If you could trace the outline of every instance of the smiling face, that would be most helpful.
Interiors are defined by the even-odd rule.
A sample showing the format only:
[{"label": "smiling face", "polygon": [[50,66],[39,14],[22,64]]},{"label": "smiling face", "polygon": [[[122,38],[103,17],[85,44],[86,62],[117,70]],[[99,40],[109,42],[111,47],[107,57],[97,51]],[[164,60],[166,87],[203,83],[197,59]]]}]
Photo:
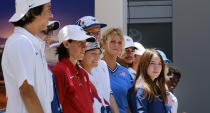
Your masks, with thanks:
[{"label": "smiling face", "polygon": [[173,92],[172,91],[174,90],[178,83],[181,77],[181,73],[178,68],[177,68],[173,66],[169,66],[168,68],[168,72],[166,77],[166,81],[169,91]]},{"label": "smiling face", "polygon": [[132,64],[134,60],[134,47],[129,47],[125,49],[124,53],[121,58],[126,64]]},{"label": "smiling face", "polygon": [[101,53],[100,49],[92,49],[94,50],[90,50],[86,51],[83,59],[81,62],[81,63],[86,65],[91,68],[96,67],[98,64],[98,62],[100,58]]},{"label": "smiling face", "polygon": [[70,57],[70,59],[75,60],[75,61],[82,60],[84,56],[86,47],[86,40],[81,41],[77,41],[73,40],[72,42],[68,42],[68,41],[64,43],[65,49],[66,47]]},{"label": "smiling face", "polygon": [[160,74],[162,69],[162,65],[160,57],[156,54],[153,55],[148,67],[147,72],[147,73],[149,76],[153,81],[157,78],[158,78]]},{"label": "smiling face", "polygon": [[48,29],[47,28],[48,22],[52,17],[53,19],[53,15],[51,11],[51,3],[46,3],[48,4],[44,4],[43,10],[40,15],[36,16],[35,20],[38,25],[40,26],[39,29],[41,31]]}]

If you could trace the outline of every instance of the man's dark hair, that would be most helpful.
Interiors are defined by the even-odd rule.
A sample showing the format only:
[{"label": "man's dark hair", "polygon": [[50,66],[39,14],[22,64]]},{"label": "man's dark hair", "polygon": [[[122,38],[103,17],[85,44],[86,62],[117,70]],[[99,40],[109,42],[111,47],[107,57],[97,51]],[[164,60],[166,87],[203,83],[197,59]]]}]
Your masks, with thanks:
[{"label": "man's dark hair", "polygon": [[37,16],[41,14],[43,10],[44,5],[40,5],[40,6],[35,7],[29,10],[25,15],[25,16],[18,21],[17,22],[13,22],[11,23],[15,26],[23,27],[28,24],[32,22],[34,22],[32,21],[36,18],[34,17]]},{"label": "man's dark hair", "polygon": [[[66,50],[68,49],[64,47],[63,43],[62,42],[58,48],[57,46],[56,54],[58,54],[58,60],[60,61],[64,58],[69,58],[70,57],[68,51]],[[73,40],[68,40],[69,43],[73,42],[71,41]]]},{"label": "man's dark hair", "polygon": [[[174,66],[169,66],[168,70],[168,74],[166,75],[171,75],[175,76],[179,78],[181,78],[181,73],[179,69]],[[173,74],[172,75],[172,73],[173,73]]]}]

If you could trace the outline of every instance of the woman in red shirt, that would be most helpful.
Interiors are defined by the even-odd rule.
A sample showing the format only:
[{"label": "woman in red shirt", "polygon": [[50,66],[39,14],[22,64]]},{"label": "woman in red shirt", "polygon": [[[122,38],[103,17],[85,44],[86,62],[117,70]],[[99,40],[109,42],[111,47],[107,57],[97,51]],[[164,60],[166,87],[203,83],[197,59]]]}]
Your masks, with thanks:
[{"label": "woman in red shirt", "polygon": [[61,105],[62,109],[62,113],[93,113],[92,101],[90,91],[89,83],[89,79],[87,73],[77,64],[78,60],[82,60],[84,56],[86,47],[86,41],[95,41],[95,38],[94,38],[90,36],[86,35],[82,28],[76,25],[69,25],[65,26],[59,31],[58,36],[60,45],[57,49],[57,51],[59,62],[53,67],[52,71],[55,77],[57,90],[58,90],[59,101]]}]

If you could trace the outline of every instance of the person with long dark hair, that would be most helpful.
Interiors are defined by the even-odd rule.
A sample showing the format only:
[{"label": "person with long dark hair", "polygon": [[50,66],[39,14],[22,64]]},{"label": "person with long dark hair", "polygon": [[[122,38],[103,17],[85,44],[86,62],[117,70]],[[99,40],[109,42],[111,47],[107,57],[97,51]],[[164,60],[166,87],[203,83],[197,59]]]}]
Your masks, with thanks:
[{"label": "person with long dark hair", "polygon": [[58,93],[59,101],[61,105],[62,111],[62,113],[93,113],[92,99],[91,97],[89,83],[90,83],[89,78],[86,72],[78,65],[78,61],[83,59],[85,53],[86,47],[86,41],[95,41],[95,38],[92,37],[88,35],[86,35],[86,33],[80,26],[76,25],[66,25],[60,30],[58,34],[59,42],[59,48],[58,46],[57,51],[59,62],[53,67],[52,71],[54,75],[56,83],[56,85]]},{"label": "person with long dark hair", "polygon": [[132,113],[167,113],[166,107],[168,102],[166,91],[165,71],[165,64],[160,54],[154,49],[146,49],[146,50],[142,56],[138,67],[142,69],[137,72],[137,75],[135,85],[129,92],[128,96],[129,106],[131,110]]}]

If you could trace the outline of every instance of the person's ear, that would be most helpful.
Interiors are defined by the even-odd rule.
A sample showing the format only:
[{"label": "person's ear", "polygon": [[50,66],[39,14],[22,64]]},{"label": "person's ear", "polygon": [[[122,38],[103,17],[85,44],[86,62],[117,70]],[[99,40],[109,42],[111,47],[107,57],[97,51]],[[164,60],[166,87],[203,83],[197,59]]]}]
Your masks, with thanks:
[{"label": "person's ear", "polygon": [[106,42],[101,41],[100,44],[103,49],[105,46],[105,44]]},{"label": "person's ear", "polygon": [[64,40],[66,41],[63,41],[63,44],[65,48],[69,48],[70,42],[69,44],[68,40]]}]

